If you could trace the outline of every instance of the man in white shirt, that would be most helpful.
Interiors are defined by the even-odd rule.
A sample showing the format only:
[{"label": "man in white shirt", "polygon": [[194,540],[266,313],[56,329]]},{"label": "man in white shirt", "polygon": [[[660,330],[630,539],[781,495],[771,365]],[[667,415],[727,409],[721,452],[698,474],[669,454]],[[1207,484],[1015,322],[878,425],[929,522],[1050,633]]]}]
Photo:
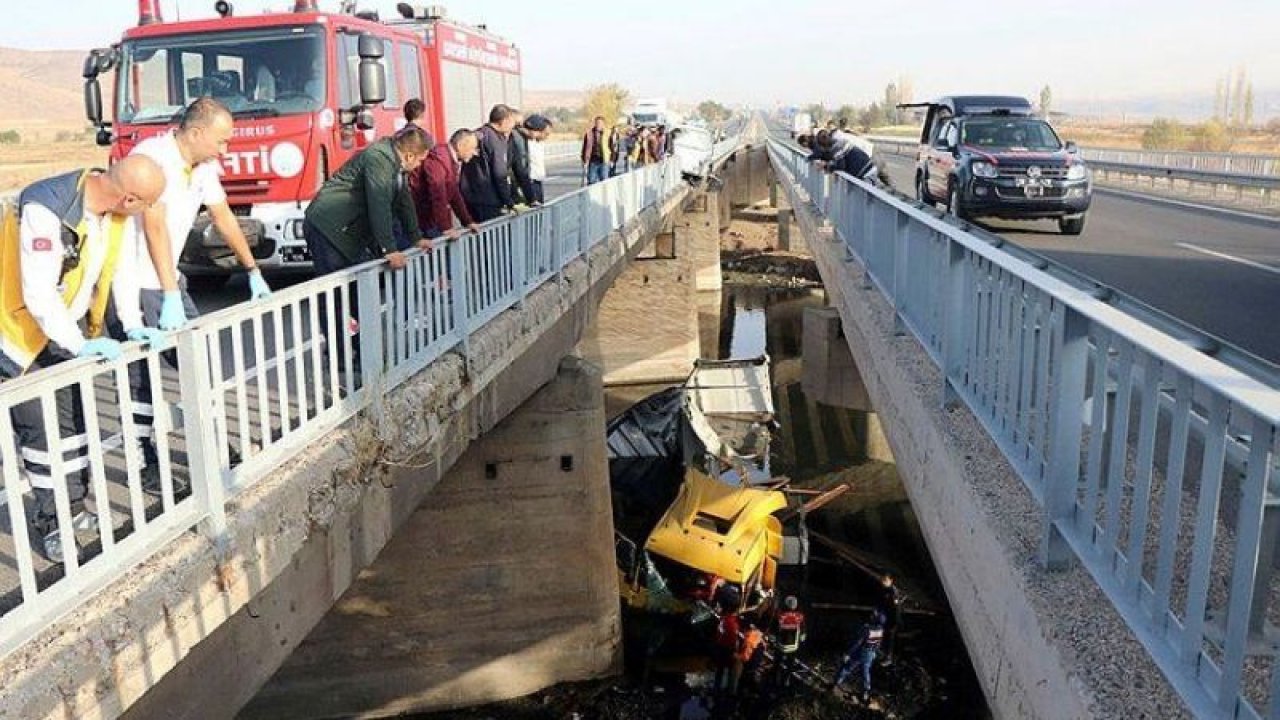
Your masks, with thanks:
[{"label": "man in white shirt", "polygon": [[[108,296],[114,296],[125,338],[155,343],[163,337],[162,332],[142,326],[133,264],[139,239],[133,217],[158,200],[166,184],[160,167],[147,157],[122,159],[108,171],[78,171],[42,180],[24,189],[18,200],[18,223],[5,223],[0,263],[0,379],[8,379],[76,357],[118,358],[122,350],[117,340],[97,336],[104,325]],[[61,481],[67,485],[73,527],[65,538],[56,519],[55,486],[41,399],[20,403],[10,410],[18,452],[34,492],[35,506],[31,521],[33,546],[53,563],[63,562],[63,547],[73,545],[75,529],[94,529],[98,520],[84,510],[89,475],[88,440],[79,387],[71,384],[55,392],[59,442],[55,449],[63,456]],[[86,318],[87,334],[79,325]]]},{"label": "man in white shirt", "polygon": [[[201,207],[206,207],[215,229],[248,272],[251,300],[267,296],[271,292],[257,267],[249,245],[229,205],[220,181],[218,157],[226,152],[233,128],[233,114],[223,105],[210,97],[202,97],[188,105],[176,130],[140,142],[130,154],[150,157],[161,166],[168,184],[160,201],[142,216],[150,262],[138,262],[142,309],[146,325],[175,331],[200,314],[186,287],[186,280],[178,271],[178,260]],[[150,376],[143,363],[136,363],[129,370],[135,405],[135,420],[142,443],[144,489],[153,494],[160,492],[160,477],[153,439],[154,412]],[[178,488],[181,493],[186,491],[184,478]],[[171,353],[166,359],[176,365]]]}]

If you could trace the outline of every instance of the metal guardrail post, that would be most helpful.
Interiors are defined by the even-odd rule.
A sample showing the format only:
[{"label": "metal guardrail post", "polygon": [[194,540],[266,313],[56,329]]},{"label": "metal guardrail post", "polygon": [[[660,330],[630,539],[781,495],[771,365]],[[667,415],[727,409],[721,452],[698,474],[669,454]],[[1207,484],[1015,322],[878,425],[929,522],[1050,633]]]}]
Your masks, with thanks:
[{"label": "metal guardrail post", "polygon": [[372,393],[370,404],[380,422],[382,413],[382,381],[387,371],[386,365],[391,355],[383,350],[386,325],[394,322],[394,314],[384,308],[380,288],[384,275],[389,283],[392,278],[380,270],[359,274],[356,284],[359,336],[358,343],[360,358],[359,362],[361,386],[364,391]]},{"label": "metal guardrail post", "polygon": [[207,350],[209,337],[205,330],[193,329],[176,335],[179,368],[179,383],[184,411],[184,434],[187,440],[188,468],[194,502],[204,510],[203,532],[220,548],[226,541],[227,519],[225,504],[225,489],[219,459],[219,435],[217,431],[217,391]]},{"label": "metal guardrail post", "polygon": [[[1057,351],[1054,355],[1056,362],[1056,381],[1052,385],[1048,434],[1051,439],[1043,492],[1045,520],[1040,553],[1040,563],[1048,569],[1062,569],[1069,565],[1074,555],[1064,536],[1062,524],[1073,522],[1080,474],[1080,451],[1083,429],[1082,405],[1085,389],[1089,354],[1088,319],[1064,305],[1060,311],[1063,315],[1054,328]],[[1047,363],[1048,359],[1039,359],[1040,364]]]}]

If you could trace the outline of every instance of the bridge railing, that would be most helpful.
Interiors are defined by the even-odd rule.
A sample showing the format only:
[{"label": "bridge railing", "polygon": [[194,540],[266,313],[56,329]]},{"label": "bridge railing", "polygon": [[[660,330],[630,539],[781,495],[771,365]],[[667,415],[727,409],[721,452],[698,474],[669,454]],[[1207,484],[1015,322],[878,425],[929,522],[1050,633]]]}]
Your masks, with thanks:
[{"label": "bridge railing", "polygon": [[[1280,522],[1280,471],[1276,470],[1280,393],[994,246],[881,189],[843,175],[831,176],[814,170],[799,151],[774,140],[769,147],[774,166],[793,179],[833,227],[836,240],[843,243],[943,373],[948,397],[961,399],[989,433],[1043,511],[1042,562],[1053,568],[1075,558],[1086,568],[1191,709],[1203,717],[1280,717],[1280,673],[1272,672],[1274,650],[1264,650],[1268,616],[1280,610],[1272,571]],[[1242,447],[1244,463],[1227,463],[1229,446]]]},{"label": "bridge railing", "polygon": [[[199,526],[213,542],[223,542],[228,521],[226,501],[357,413],[370,409],[376,418],[381,396],[445,353],[464,346],[470,333],[512,306],[610,234],[685,188],[677,164],[668,160],[579,189],[538,209],[484,224],[480,232],[439,244],[432,252],[410,251],[407,268],[393,272],[379,260],[283,289],[264,300],[238,305],[200,318],[153,350],[127,343],[125,355],[114,361],[76,359],[0,384],[0,438],[16,437],[10,410],[25,406],[46,430],[48,451],[21,450],[13,439],[0,443],[0,496],[7,511],[0,514],[0,566],[0,655],[11,651],[186,531]],[[51,483],[66,562],[53,566],[37,554],[27,520],[32,499],[23,460],[48,461],[54,477],[87,477],[92,514],[100,518],[97,531],[79,530],[80,553],[72,552],[72,496],[66,482]],[[144,400],[130,391],[130,367],[151,377],[156,418],[153,434],[140,429],[133,413]],[[161,481],[158,498],[143,490],[144,459],[138,439],[152,434]],[[382,461],[374,444],[352,448],[357,468],[371,469]]]}]

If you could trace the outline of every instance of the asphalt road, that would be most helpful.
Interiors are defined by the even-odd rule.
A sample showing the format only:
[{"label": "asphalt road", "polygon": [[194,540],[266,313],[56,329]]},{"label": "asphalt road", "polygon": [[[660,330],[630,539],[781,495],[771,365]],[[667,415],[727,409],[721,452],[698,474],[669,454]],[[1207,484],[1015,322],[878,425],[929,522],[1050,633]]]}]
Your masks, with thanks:
[{"label": "asphalt road", "polygon": [[[1280,364],[1280,222],[1253,219],[1159,201],[1139,199],[1097,190],[1082,236],[1061,236],[1054,221],[1010,221],[978,219],[981,226],[1024,247],[1044,255],[1271,362]],[[913,163],[908,157],[884,156],[893,184],[900,192],[913,193]]]}]

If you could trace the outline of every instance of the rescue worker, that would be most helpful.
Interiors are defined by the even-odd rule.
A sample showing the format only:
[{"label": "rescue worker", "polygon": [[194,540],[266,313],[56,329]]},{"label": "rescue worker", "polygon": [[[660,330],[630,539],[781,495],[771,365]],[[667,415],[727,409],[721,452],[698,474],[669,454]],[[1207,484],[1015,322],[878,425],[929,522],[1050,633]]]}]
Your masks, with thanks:
[{"label": "rescue worker", "polygon": [[881,582],[880,596],[877,608],[885,617],[885,637],[883,645],[883,664],[887,666],[892,664],[896,637],[902,614],[902,599],[901,594],[892,576],[887,574],[882,577]]},{"label": "rescue worker", "polygon": [[[119,340],[98,336],[104,326],[108,300],[113,293],[127,339],[155,343],[164,337],[160,331],[143,326],[138,303],[136,260],[137,230],[134,217],[159,200],[166,186],[163,172],[153,160],[142,156],[125,158],[107,171],[83,170],[44,179],[25,188],[18,198],[18,217],[5,218],[0,265],[0,378],[8,379],[76,357],[118,358],[122,350]],[[74,530],[96,530],[98,518],[84,510],[89,478],[85,419],[77,386],[62,386],[55,394],[64,477],[53,479],[41,400],[32,400],[13,407],[10,412],[19,456],[33,489],[35,509],[29,523],[34,546],[49,562],[63,563],[65,547],[74,547]],[[73,529],[68,538],[60,532],[55,503],[55,482],[66,483]],[[78,325],[86,318],[87,333]]]},{"label": "rescue worker", "polygon": [[748,621],[746,629],[743,633],[735,656],[734,673],[731,691],[735,693],[743,687],[742,678],[745,674],[748,679],[748,685],[754,688],[758,685],[759,670],[764,658],[766,645],[764,634],[754,621]]},{"label": "rescue worker", "polygon": [[[201,97],[184,109],[177,129],[140,142],[130,154],[152,158],[162,169],[167,184],[159,202],[145,211],[142,220],[150,263],[143,257],[136,263],[144,325],[167,331],[177,330],[200,314],[188,291],[187,280],[178,270],[178,261],[202,206],[206,209],[216,232],[247,272],[251,300],[271,295],[221,183],[219,158],[226,153],[233,130],[233,117],[227,107],[211,97]],[[134,419],[139,436],[144,466],[142,470],[143,489],[151,495],[161,494],[159,459],[155,448],[152,380],[145,363],[137,362],[128,369],[134,402]],[[188,477],[174,475],[174,495],[183,496],[190,490]],[[113,312],[110,323],[113,335],[119,338],[120,326]],[[239,454],[230,448],[231,465],[240,463]],[[166,360],[176,368],[176,353],[166,353]]]},{"label": "rescue worker", "polygon": [[731,690],[734,675],[735,657],[739,646],[740,628],[740,620],[738,615],[734,613],[729,613],[721,616],[716,630],[715,645],[715,663],[717,670],[715,681],[715,687],[719,690]]},{"label": "rescue worker", "polygon": [[883,643],[885,616],[878,610],[874,610],[869,621],[861,626],[856,636],[844,655],[832,685],[832,690],[839,688],[856,671],[860,671],[862,679],[862,691],[860,697],[864,703],[869,702],[871,687],[871,669]]},{"label": "rescue worker", "polygon": [[790,687],[791,678],[796,666],[796,656],[805,638],[805,615],[799,608],[799,604],[796,596],[787,596],[783,602],[782,611],[775,617],[773,630],[774,644],[776,650],[774,683],[779,687]]}]

